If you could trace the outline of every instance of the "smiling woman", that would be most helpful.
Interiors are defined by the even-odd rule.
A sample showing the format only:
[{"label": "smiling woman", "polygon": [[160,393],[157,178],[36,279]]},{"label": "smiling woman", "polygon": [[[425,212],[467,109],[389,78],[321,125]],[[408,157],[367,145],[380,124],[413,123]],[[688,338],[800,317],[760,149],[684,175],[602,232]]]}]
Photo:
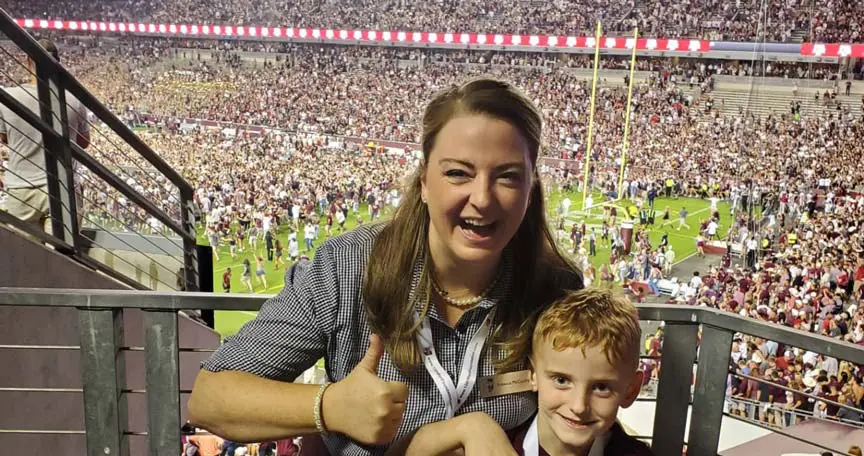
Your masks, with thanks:
[{"label": "smiling woman", "polygon": [[[332,454],[433,454],[462,449],[466,455],[514,453],[505,431],[521,425],[536,412],[536,397],[527,389],[481,395],[475,384],[493,384],[503,372],[518,371],[527,378],[527,353],[507,344],[532,330],[534,318],[554,299],[582,286],[581,273],[558,252],[545,221],[544,197],[535,172],[542,124],[537,108],[508,83],[483,78],[450,88],[435,97],[424,114],[423,162],[406,186],[402,203],[390,222],[365,226],[325,242],[309,264],[289,270],[282,293],[265,304],[257,317],[224,343],[198,376],[189,407],[193,421],[231,440],[261,441],[318,431]],[[331,385],[316,386],[287,384],[323,356]],[[266,414],[274,402],[293,404],[289,409]]]}]

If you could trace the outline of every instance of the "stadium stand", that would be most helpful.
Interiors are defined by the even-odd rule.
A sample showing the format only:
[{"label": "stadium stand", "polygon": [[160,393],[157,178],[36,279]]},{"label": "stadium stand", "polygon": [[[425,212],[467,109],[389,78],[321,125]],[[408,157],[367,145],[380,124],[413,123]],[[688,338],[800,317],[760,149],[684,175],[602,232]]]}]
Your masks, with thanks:
[{"label": "stadium stand", "polygon": [[[654,222],[629,217],[637,226],[632,246],[626,246],[611,205],[604,205],[591,227],[560,216],[555,220],[561,242],[584,269],[589,283],[615,283],[638,290],[636,300],[667,293],[671,303],[732,313],[751,320],[864,346],[864,163],[864,97],[859,85],[838,77],[837,65],[640,58],[633,97],[626,179],[619,187],[619,159],[628,96],[622,79],[606,79],[600,88],[589,186],[605,203],[626,197],[645,210],[659,197],[702,199],[708,213],[686,220],[698,226],[689,240],[703,248],[712,238],[741,256],[725,255],[693,277],[677,277],[668,247],[647,232],[663,222],[660,206]],[[490,74],[515,82],[543,109],[545,123],[543,179],[560,194],[581,188],[581,164],[585,159],[590,85],[583,72],[593,64],[589,57],[523,53],[396,49],[275,43],[62,37],[57,40],[67,51],[63,64],[154,150],[193,187],[201,239],[232,259],[261,242],[273,251],[266,236],[271,227],[286,226],[293,234],[317,226],[310,239],[341,232],[338,211],[351,218],[354,227],[383,216],[399,202],[398,182],[417,162],[415,151],[421,128],[418,109],[431,92],[475,75]],[[497,3],[472,0],[447,2],[319,2],[278,5],[272,2],[223,1],[216,5],[187,1],[58,3],[39,1],[12,2],[6,7],[18,17],[226,23],[533,33],[591,32],[593,22],[601,18],[610,30],[625,32],[634,24],[656,36],[771,41],[810,40],[861,41],[860,4],[844,0],[814,6],[809,2],[772,2],[766,13],[756,1],[631,2],[601,3],[586,1]],[[832,420],[858,426],[864,404],[863,367],[762,337],[736,333],[730,355],[735,364],[728,391],[728,413],[781,429],[809,419]],[[162,212],[176,220],[185,211],[169,181],[96,120],[89,153]],[[77,171],[85,227],[169,237],[172,229],[86,169]],[[0,76],[5,87],[24,83],[30,76],[20,68],[21,51],[3,46],[8,59],[0,59]],[[793,87],[752,84],[766,76],[798,80]],[[609,251],[609,261],[598,265],[589,252],[596,243]],[[626,58],[603,59],[603,70],[628,69]],[[285,237],[287,256],[295,260],[301,251]],[[678,212],[670,214],[669,226],[681,228]],[[269,256],[261,267],[278,268],[278,262]],[[660,364],[646,363],[656,381]],[[811,89],[806,80],[828,84]]]}]

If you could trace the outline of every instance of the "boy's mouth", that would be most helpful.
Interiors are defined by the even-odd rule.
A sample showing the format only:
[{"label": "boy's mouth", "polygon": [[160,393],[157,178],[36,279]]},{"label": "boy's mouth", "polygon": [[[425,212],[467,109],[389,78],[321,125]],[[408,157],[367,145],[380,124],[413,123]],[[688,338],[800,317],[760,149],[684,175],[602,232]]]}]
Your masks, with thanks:
[{"label": "boy's mouth", "polygon": [[596,421],[592,420],[575,420],[564,416],[559,414],[563,421],[570,427],[576,429],[583,429],[589,427]]}]

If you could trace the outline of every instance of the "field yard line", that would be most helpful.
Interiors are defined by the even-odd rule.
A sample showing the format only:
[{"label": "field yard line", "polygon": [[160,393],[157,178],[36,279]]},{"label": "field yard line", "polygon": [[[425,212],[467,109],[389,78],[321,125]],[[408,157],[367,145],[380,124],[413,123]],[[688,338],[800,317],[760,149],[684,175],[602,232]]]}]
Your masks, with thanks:
[{"label": "field yard line", "polygon": [[257,315],[257,313],[248,311],[240,311],[240,313],[241,313],[248,316],[256,317]]},{"label": "field yard line", "polygon": [[241,263],[237,264],[231,265],[218,269],[214,269],[214,272],[221,272],[227,270],[227,268],[236,268],[244,265],[242,264],[244,263]]},{"label": "field yard line", "polygon": [[[688,213],[688,218],[694,215],[707,211],[711,209],[710,205],[695,211],[691,213]],[[574,216],[578,216],[579,213],[584,214],[586,211],[581,211],[573,210],[566,218],[572,221]],[[610,205],[614,205],[617,209],[625,210],[624,207],[613,204],[607,204]],[[602,210],[597,215],[603,216]],[[582,219],[586,216],[582,215]],[[593,210],[592,212],[592,218],[593,216]],[[600,205],[594,206],[599,207]],[[553,213],[549,215],[554,215]]]},{"label": "field yard line", "polygon": [[[669,232],[668,234],[671,236],[677,236],[675,237],[690,239],[695,240],[695,236],[691,235],[687,235]],[[658,230],[651,230],[654,231],[660,231]]]},{"label": "field yard line", "polygon": [[694,252],[684,257],[677,261],[673,262],[673,265],[676,265],[696,255],[697,253],[698,252]]},{"label": "field yard line", "polygon": [[706,207],[693,212],[688,214],[688,218],[689,217],[693,215],[701,213],[711,209],[711,207],[710,205]]}]

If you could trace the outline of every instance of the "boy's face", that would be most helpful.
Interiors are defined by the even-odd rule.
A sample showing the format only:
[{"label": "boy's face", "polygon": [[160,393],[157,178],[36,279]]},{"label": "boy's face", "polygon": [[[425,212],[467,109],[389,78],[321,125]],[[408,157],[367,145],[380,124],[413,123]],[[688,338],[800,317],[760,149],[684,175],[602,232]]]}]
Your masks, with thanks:
[{"label": "boy's face", "polygon": [[630,365],[613,366],[600,347],[586,348],[584,355],[581,348],[570,348],[557,352],[549,341],[544,341],[535,347],[532,357],[532,385],[538,393],[538,437],[545,450],[551,454],[587,454],[596,437],[603,435],[615,422],[619,407],[629,407],[635,400],[639,393],[642,381],[642,372],[633,370]]}]

